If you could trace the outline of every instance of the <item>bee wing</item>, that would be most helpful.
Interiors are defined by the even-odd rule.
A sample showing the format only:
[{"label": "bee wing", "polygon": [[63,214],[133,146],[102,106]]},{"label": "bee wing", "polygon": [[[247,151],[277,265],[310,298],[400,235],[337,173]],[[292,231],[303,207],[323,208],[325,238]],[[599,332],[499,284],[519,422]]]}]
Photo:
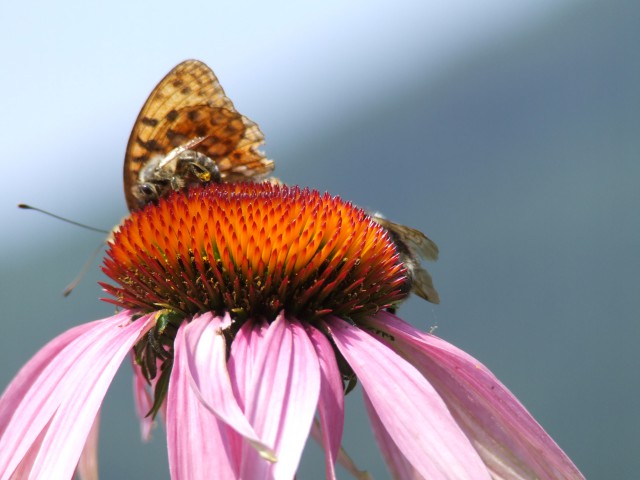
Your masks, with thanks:
[{"label": "bee wing", "polygon": [[396,244],[401,259],[408,271],[409,277],[411,281],[411,291],[419,296],[432,303],[439,304],[440,300],[439,296],[433,285],[433,281],[429,273],[420,264],[420,259],[431,260],[437,260],[439,252],[436,244],[420,231],[403,225],[392,222],[383,217],[379,214],[373,214],[372,219],[388,230],[389,234]]},{"label": "bee wing", "polygon": [[173,162],[185,151],[194,149],[198,145],[202,143],[207,137],[197,137],[192,139],[169,152],[159,163],[157,167],[158,169],[162,169],[166,167],[169,163]]},{"label": "bee wing", "polygon": [[435,289],[433,283],[432,278],[426,270],[419,265],[413,265],[411,273],[412,287],[412,291],[429,302],[436,304],[440,303],[439,295]]},{"label": "bee wing", "polygon": [[422,259],[434,261],[438,259],[439,250],[436,244],[423,233],[416,229],[392,222],[378,214],[373,214],[372,219],[381,225],[403,241],[413,254],[422,258]]},{"label": "bee wing", "polygon": [[[226,95],[213,71],[205,64],[196,60],[188,60],[178,65],[162,79],[149,96],[135,122],[126,150],[124,166],[124,184],[126,200],[130,210],[139,207],[133,192],[140,171],[153,155],[167,155],[173,150],[195,140],[193,148],[217,162],[223,180],[232,181],[267,175],[274,169],[273,161],[267,159],[257,148],[264,141],[264,136],[256,124],[236,111],[231,101]],[[174,160],[173,155],[164,164]]]}]

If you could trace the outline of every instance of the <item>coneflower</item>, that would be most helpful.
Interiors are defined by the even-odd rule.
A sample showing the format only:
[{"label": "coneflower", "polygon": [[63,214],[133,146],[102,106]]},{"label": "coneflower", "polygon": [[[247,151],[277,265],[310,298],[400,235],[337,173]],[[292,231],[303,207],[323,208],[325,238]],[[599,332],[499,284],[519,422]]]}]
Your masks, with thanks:
[{"label": "coneflower", "polygon": [[436,336],[421,332],[387,311],[405,298],[409,290],[407,272],[387,231],[360,209],[327,194],[264,183],[210,185],[172,194],[135,212],[121,225],[109,246],[103,269],[113,283],[103,285],[121,311],[112,317],[73,328],[50,342],[21,370],[0,399],[0,478],[71,478],[76,469],[87,478],[94,474],[95,463],[83,461],[95,455],[98,413],[106,391],[119,366],[130,353],[134,359],[137,404],[145,431],[156,416],[166,422],[169,464],[172,479],[293,479],[310,432],[319,439],[326,455],[326,478],[334,479],[344,423],[344,394],[358,381],[378,444],[394,478],[464,479],[499,478],[582,478],[580,472],[519,402],[481,363]]}]

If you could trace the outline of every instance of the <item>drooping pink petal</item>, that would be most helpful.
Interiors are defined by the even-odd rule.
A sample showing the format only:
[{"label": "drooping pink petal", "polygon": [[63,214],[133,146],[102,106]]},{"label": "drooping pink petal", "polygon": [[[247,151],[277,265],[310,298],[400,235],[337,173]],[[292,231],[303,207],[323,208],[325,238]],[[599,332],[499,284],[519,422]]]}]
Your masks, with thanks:
[{"label": "drooping pink petal", "polygon": [[86,440],[107,388],[124,357],[143,332],[149,329],[153,320],[151,316],[143,317],[131,323],[131,313],[126,311],[96,323],[70,343],[53,358],[34,381],[19,404],[0,441],[0,471],[8,477],[47,425],[48,425],[31,472],[33,478],[71,478]]},{"label": "drooping pink petal", "polygon": [[[105,394],[123,360],[136,342],[153,325],[154,319],[152,315],[140,318],[133,322],[129,313],[125,312],[124,316],[125,320],[111,324],[109,329],[101,340],[83,352],[82,361],[74,366],[74,370],[68,372],[60,387],[68,397],[58,407],[43,443],[38,459],[32,472],[36,478],[44,474],[49,478],[64,478],[62,472],[68,471],[77,464],[79,450],[84,447],[89,432],[92,428]],[[64,445],[64,454],[59,453],[60,445]]]},{"label": "drooping pink petal", "polygon": [[76,468],[76,473],[80,480],[98,480],[98,444],[99,436],[100,414],[99,412],[95,418]]},{"label": "drooping pink petal", "polygon": [[167,407],[166,419],[167,429],[167,444],[171,479],[194,480],[205,478],[228,479],[238,479],[236,461],[231,457],[229,437],[237,434],[205,408],[191,386],[191,375],[188,368],[188,357],[190,353],[185,338],[186,322],[179,327],[174,343],[174,359],[166,401]]},{"label": "drooping pink petal", "polygon": [[[104,323],[99,321],[74,328],[62,334],[47,345],[32,358],[22,369],[10,385],[0,401],[0,409],[3,413],[3,432],[0,438],[0,472],[8,476],[26,453],[32,446],[45,427],[49,424],[61,400],[61,395],[51,402],[51,392],[57,388],[58,382],[73,365],[74,345],[86,336],[101,332],[105,327]],[[67,357],[71,358],[62,364]],[[11,415],[6,414],[10,411]]]},{"label": "drooping pink petal", "polygon": [[133,385],[134,401],[136,412],[140,421],[140,429],[142,441],[148,441],[151,436],[151,432],[154,426],[155,421],[149,413],[153,405],[153,397],[149,385],[142,372],[140,367],[135,362],[134,354],[132,352]]},{"label": "drooping pink petal", "polygon": [[[257,321],[247,322],[237,333],[231,346],[231,354],[228,359],[227,364],[227,368],[229,373],[233,394],[244,414],[245,410],[244,397],[244,392],[248,390],[252,384],[254,371],[244,366],[254,364],[260,342],[256,339],[262,338],[265,334],[267,329],[263,327],[261,322]],[[242,451],[244,448],[244,443],[241,438],[238,443],[231,443],[231,448],[235,458],[240,462],[242,458]]]},{"label": "drooping pink petal", "polygon": [[256,320],[251,322],[246,322],[236,335],[231,346],[231,354],[228,360],[228,371],[233,373],[231,378],[233,390],[241,408],[245,411],[244,398],[244,393],[250,389],[254,381],[253,377],[256,372],[246,366],[255,364],[260,345],[261,345],[260,339],[266,335],[267,330],[262,323]]},{"label": "drooping pink petal", "polygon": [[363,399],[372,427],[376,441],[382,453],[386,463],[391,473],[391,477],[395,479],[412,480],[421,480],[425,478],[417,472],[417,471],[407,459],[405,455],[400,451],[395,443],[386,430],[365,391],[363,393]]},{"label": "drooping pink petal", "polygon": [[330,317],[326,323],[339,350],[354,371],[387,433],[407,459],[422,476],[432,479],[475,479],[490,478],[484,464],[467,438],[460,429],[437,392],[415,368],[372,335],[335,317]]},{"label": "drooping pink petal", "polygon": [[26,478],[30,478],[30,473],[36,460],[43,440],[48,430],[49,424],[47,424],[32,444],[20,462],[11,475],[8,475],[12,472],[4,472],[2,478],[11,478],[11,480],[18,480]]},{"label": "drooping pink petal", "polygon": [[93,328],[99,321],[95,321],[75,327],[65,332],[52,340],[40,350],[24,365],[0,397],[0,436],[2,435],[15,411],[27,392],[44,369],[66,346],[87,331]]},{"label": "drooping pink petal", "polygon": [[227,367],[227,349],[223,329],[230,325],[231,319],[228,313],[224,318],[216,317],[210,313],[206,313],[193,319],[185,329],[185,340],[188,347],[188,371],[192,378],[192,386],[196,394],[207,409],[245,438],[265,458],[271,461],[276,461],[275,452],[260,440],[236,401],[232,388]]},{"label": "drooping pink petal", "polygon": [[458,423],[473,443],[492,473],[497,478],[524,479],[534,478],[549,479],[579,479],[584,478],[573,463],[516,398],[487,368],[474,358],[438,337],[421,332],[395,316],[387,313],[381,313],[368,324],[394,337],[393,348],[415,365],[419,370],[433,385],[447,404]]},{"label": "drooping pink petal", "polygon": [[320,368],[320,395],[318,405],[323,448],[325,453],[326,478],[332,480],[336,480],[334,467],[341,445],[344,422],[344,396],[341,376],[332,346],[322,332],[312,327],[308,327],[307,331],[317,355]]},{"label": "drooping pink petal", "polygon": [[239,339],[255,345],[239,345],[237,350],[232,349],[232,357],[239,352],[243,358],[235,358],[233,364],[236,371],[231,373],[233,382],[234,375],[244,380],[236,385],[239,393],[244,400],[245,414],[262,440],[274,446],[278,462],[270,463],[261,458],[252,447],[245,445],[242,452],[242,467],[240,478],[263,479],[291,479],[295,474],[311,425],[318,402],[320,386],[320,370],[315,350],[304,328],[297,320],[286,319],[282,313],[271,325],[254,328],[249,327],[243,336],[239,335],[234,339],[234,347]]}]

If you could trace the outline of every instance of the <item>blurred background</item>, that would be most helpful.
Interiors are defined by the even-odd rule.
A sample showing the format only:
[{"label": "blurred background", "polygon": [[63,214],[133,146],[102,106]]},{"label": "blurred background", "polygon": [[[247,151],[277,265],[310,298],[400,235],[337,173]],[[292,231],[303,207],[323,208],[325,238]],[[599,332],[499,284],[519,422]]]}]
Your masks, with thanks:
[{"label": "blurred background", "polygon": [[[441,246],[441,260],[429,266],[443,301],[439,307],[413,298],[399,311],[400,316],[425,329],[437,327],[436,333],[483,361],[518,396],[588,478],[637,478],[640,462],[637,439],[640,432],[639,324],[640,298],[640,3],[632,1],[524,0],[393,1],[258,2],[82,2],[3,2],[0,36],[0,86],[4,106],[0,121],[2,185],[0,192],[0,308],[3,313],[0,346],[0,388],[4,388],[16,372],[44,343],[71,326],[113,314],[112,306],[99,301],[99,260],[68,299],[60,294],[103,237],[15,206],[23,201],[107,230],[127,214],[122,187],[122,161],[131,126],[151,89],[176,63],[196,57],[212,67],[239,111],[258,123],[268,139],[264,151],[277,162],[276,174],[287,183],[325,190],[425,232]],[[129,366],[123,366],[110,390],[103,408],[99,467],[103,478],[168,478],[164,430],[158,427],[151,444],[141,444],[133,406]],[[344,444],[358,465],[378,478],[387,477],[357,392],[350,394]],[[322,456],[316,445],[308,445],[299,478],[323,478]]]}]

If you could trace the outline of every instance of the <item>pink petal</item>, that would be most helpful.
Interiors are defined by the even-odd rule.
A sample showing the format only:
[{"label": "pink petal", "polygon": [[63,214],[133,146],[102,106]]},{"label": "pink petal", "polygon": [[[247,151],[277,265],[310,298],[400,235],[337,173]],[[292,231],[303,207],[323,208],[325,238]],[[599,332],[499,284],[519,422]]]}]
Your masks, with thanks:
[{"label": "pink petal", "polygon": [[482,461],[451,415],[443,401],[434,389],[415,368],[370,334],[334,316],[326,321],[336,345],[355,373],[387,433],[407,459],[422,476],[432,479],[481,479],[490,477]]},{"label": "pink petal", "polygon": [[254,371],[246,366],[255,364],[259,347],[261,343],[259,339],[263,338],[267,331],[258,321],[254,321],[245,323],[235,336],[231,348],[231,354],[228,360],[228,369],[231,375],[232,371],[232,385],[234,394],[238,401],[241,408],[245,411],[244,398],[244,393],[250,389],[254,381]]},{"label": "pink petal", "polygon": [[75,327],[63,333],[51,341],[40,350],[27,362],[13,379],[5,391],[0,399],[0,435],[2,435],[6,428],[18,405],[44,368],[70,343],[87,331],[92,328],[101,321],[95,321]]},{"label": "pink petal", "polygon": [[398,448],[394,441],[388,434],[365,391],[363,393],[363,398],[365,406],[371,422],[374,435],[393,478],[410,480],[420,480],[424,478],[416,470]]},{"label": "pink petal", "polygon": [[98,480],[98,444],[99,434],[100,414],[98,413],[95,418],[76,468],[76,472],[80,480]]},{"label": "pink petal", "polygon": [[[29,448],[28,452],[23,457],[19,464],[10,476],[11,480],[17,480],[25,478],[31,478],[30,473],[37,458],[43,440],[48,430],[49,425],[48,423]],[[9,478],[9,472],[4,472],[2,478]]]},{"label": "pink petal", "polygon": [[334,465],[340,449],[344,423],[344,396],[341,375],[339,371],[333,348],[325,336],[319,330],[308,326],[307,330],[317,355],[320,368],[320,393],[318,408],[321,429],[322,443],[325,453],[326,475],[328,479],[335,480],[335,475]]},{"label": "pink petal", "polygon": [[228,314],[223,319],[212,314],[204,314],[191,321],[185,330],[186,343],[188,347],[187,359],[189,372],[192,378],[192,387],[205,408],[248,440],[253,447],[265,458],[271,461],[276,460],[274,451],[260,440],[237,403],[232,388],[227,367],[227,349],[223,329],[230,325],[231,319]]},{"label": "pink petal", "polygon": [[244,400],[245,412],[260,438],[274,446],[278,461],[274,464],[263,461],[252,448],[244,446],[241,477],[250,479],[273,478],[289,479],[294,477],[307,438],[318,402],[320,386],[320,371],[315,350],[306,332],[299,322],[287,319],[281,314],[271,325],[260,328],[247,328],[245,334],[234,339],[234,345],[240,340],[252,345],[238,345],[232,356],[239,355],[234,360],[235,375],[243,380],[236,385],[239,393]]},{"label": "pink petal", "polygon": [[506,478],[579,479],[583,477],[573,463],[516,398],[486,367],[468,354],[437,337],[421,332],[393,315],[382,313],[369,322],[371,326],[394,337],[393,347],[418,368],[425,377],[429,379],[447,404],[458,423],[469,437],[495,477]]},{"label": "pink petal", "polygon": [[0,441],[0,471],[9,476],[46,427],[47,429],[32,470],[33,477],[40,475],[50,478],[70,478],[73,472],[105,393],[121,361],[145,329],[150,327],[150,318],[142,318],[130,323],[130,312],[124,312],[113,317],[92,324],[49,361],[37,378],[33,374],[31,387],[25,391],[22,401],[15,406],[15,413],[9,422]]},{"label": "pink petal", "polygon": [[167,429],[167,442],[170,472],[173,479],[199,479],[203,478],[232,479],[238,478],[235,464],[232,460],[229,449],[229,437],[236,434],[206,409],[191,387],[191,376],[188,370],[188,357],[190,353],[185,340],[186,323],[183,323],[178,330],[174,345],[174,359],[166,401],[167,407],[166,419]]}]

